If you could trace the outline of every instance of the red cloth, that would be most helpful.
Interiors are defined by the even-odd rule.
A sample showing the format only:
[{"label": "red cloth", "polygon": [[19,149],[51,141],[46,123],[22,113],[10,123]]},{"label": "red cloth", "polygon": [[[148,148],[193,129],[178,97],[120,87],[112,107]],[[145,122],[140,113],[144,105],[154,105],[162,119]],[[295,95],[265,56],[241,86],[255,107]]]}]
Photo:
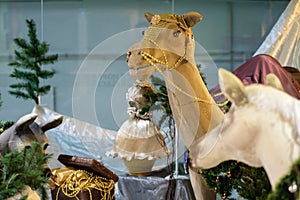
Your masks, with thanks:
[{"label": "red cloth", "polygon": [[[238,67],[233,73],[240,79],[241,79],[244,85],[247,85],[255,83],[265,84],[266,80],[266,75],[270,73],[274,74],[279,78],[281,82],[285,92],[298,99],[300,99],[300,95],[299,90],[300,90],[300,86],[296,80],[292,76],[289,72],[286,71],[276,59],[268,55],[264,54],[260,54],[253,57],[245,63]],[[219,96],[214,96],[221,92],[219,86],[217,86],[210,90],[210,91],[216,102],[221,102],[225,100],[225,98],[223,95]]]}]

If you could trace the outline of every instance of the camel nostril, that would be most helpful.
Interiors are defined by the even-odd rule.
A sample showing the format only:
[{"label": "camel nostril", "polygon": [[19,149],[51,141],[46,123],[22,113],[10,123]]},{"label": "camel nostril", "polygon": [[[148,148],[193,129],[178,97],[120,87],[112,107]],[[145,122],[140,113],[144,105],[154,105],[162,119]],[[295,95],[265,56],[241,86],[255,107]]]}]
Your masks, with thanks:
[{"label": "camel nostril", "polygon": [[130,61],[129,60],[130,55],[131,57],[131,51],[128,51],[127,54],[126,58],[126,62]]}]

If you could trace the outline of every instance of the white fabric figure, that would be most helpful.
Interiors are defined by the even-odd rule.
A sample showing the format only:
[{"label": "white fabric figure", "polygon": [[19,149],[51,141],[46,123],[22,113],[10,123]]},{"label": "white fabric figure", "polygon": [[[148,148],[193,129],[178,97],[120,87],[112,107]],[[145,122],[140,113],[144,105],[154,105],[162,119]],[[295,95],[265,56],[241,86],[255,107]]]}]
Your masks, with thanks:
[{"label": "white fabric figure", "polygon": [[[122,159],[123,159],[128,169],[130,174],[136,175],[134,174],[150,173],[155,161],[156,160],[167,156],[167,151],[165,142],[162,137],[162,134],[157,125],[152,121],[151,113],[149,109],[153,103],[153,102],[144,95],[150,94],[152,91],[151,85],[144,82],[137,81],[127,92],[127,99],[129,103],[128,113],[131,117],[123,123],[118,131],[112,151],[108,153],[108,155]],[[133,165],[131,161],[135,161]]]}]

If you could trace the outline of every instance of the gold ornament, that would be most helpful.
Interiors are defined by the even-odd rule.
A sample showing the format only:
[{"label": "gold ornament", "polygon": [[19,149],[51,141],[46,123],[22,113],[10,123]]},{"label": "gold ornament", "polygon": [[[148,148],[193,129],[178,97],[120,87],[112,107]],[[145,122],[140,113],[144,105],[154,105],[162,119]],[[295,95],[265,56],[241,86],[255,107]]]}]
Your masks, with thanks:
[{"label": "gold ornament", "polygon": [[53,180],[54,183],[55,181],[55,185],[59,185],[58,192],[57,190],[56,196],[56,200],[59,200],[59,193],[62,192],[65,196],[78,199],[77,195],[78,195],[80,191],[85,190],[89,191],[90,200],[94,199],[93,198],[92,194],[91,189],[94,189],[101,192],[102,200],[111,200],[114,198],[114,194],[112,194],[114,191],[115,184],[113,180],[102,177],[95,175],[91,172],[88,172],[84,170],[75,170],[63,168],[60,172],[62,172],[63,173],[59,174],[59,170],[55,172],[55,178],[58,178],[58,180]]},{"label": "gold ornament", "polygon": [[294,193],[298,190],[298,187],[296,183],[294,182],[293,181],[292,186],[291,184],[288,188],[289,192]]},{"label": "gold ornament", "polygon": [[152,55],[144,51],[141,51],[141,54],[144,59],[151,65],[155,67],[158,72],[162,75],[164,79],[180,92],[193,99],[196,101],[212,105],[221,106],[222,106],[226,105],[229,101],[228,98],[225,102],[221,103],[214,103],[210,101],[205,100],[190,94],[183,90],[176,84],[167,77],[163,72],[154,62],[164,65],[166,65],[168,70],[170,70],[174,69],[184,60],[184,56],[181,56],[176,62],[173,66],[168,65],[168,63],[164,50],[162,50],[156,42],[149,39],[149,41],[150,41],[158,47],[162,52],[164,56],[165,61],[162,61],[156,58]]},{"label": "gold ornament", "polygon": [[150,23],[154,25],[156,25],[160,22],[161,18],[160,15],[154,15],[152,18]]}]

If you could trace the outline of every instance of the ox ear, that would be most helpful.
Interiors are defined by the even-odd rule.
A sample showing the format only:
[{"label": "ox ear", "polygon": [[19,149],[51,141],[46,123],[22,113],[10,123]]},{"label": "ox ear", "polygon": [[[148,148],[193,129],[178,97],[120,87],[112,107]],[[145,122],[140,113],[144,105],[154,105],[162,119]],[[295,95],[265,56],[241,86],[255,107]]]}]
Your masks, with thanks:
[{"label": "ox ear", "polygon": [[152,18],[152,17],[155,15],[149,12],[147,12],[143,15],[145,15],[145,17],[149,23],[151,22]]},{"label": "ox ear", "polygon": [[275,74],[271,73],[269,73],[268,75],[267,73],[266,80],[266,85],[268,85],[277,89],[281,91],[284,91],[283,87],[280,80],[279,79]]},{"label": "ox ear", "polygon": [[21,131],[27,130],[29,129],[29,125],[30,125],[34,122],[37,117],[37,114],[28,114],[26,115],[21,117],[16,123],[15,127],[16,133],[23,132]]},{"label": "ox ear", "polygon": [[49,130],[58,126],[62,123],[63,119],[63,116],[59,116],[55,118],[50,121],[45,122],[41,124],[40,125],[42,131],[45,132],[48,130]]},{"label": "ox ear", "polygon": [[202,15],[196,12],[191,12],[187,13],[182,15],[182,16],[185,21],[187,26],[189,27],[193,27],[195,25],[200,21],[202,20]]},{"label": "ox ear", "polygon": [[240,106],[246,104],[248,101],[247,96],[245,92],[245,87],[240,79],[236,76],[230,72],[226,70],[221,68],[220,70],[219,68],[219,81],[220,87],[222,91],[229,99],[231,101],[238,106]]}]

